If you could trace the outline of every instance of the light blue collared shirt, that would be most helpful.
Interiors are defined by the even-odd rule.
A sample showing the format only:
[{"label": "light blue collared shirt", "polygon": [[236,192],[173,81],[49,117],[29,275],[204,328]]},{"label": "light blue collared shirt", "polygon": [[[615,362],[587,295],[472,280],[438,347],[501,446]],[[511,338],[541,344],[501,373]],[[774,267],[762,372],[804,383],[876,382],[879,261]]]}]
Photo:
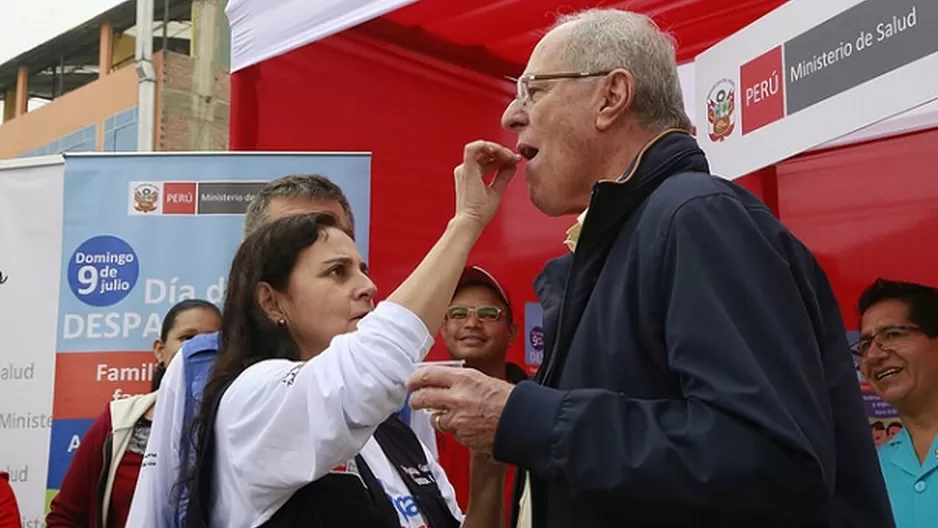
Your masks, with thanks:
[{"label": "light blue collared shirt", "polygon": [[878,453],[882,472],[884,477],[897,528],[925,528],[938,527],[938,436],[934,439],[923,464],[919,462],[910,437],[906,430],[902,429],[893,439],[883,444]]}]

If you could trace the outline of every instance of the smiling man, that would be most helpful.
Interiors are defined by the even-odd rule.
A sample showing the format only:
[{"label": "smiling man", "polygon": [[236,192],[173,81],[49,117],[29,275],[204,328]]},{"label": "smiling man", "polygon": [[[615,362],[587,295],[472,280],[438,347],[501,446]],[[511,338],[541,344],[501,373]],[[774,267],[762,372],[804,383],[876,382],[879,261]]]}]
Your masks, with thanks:
[{"label": "smiling man", "polygon": [[862,372],[882,398],[896,409],[904,426],[885,441],[879,452],[879,459],[898,528],[912,528],[938,525],[938,290],[921,284],[878,279],[864,291],[860,298],[858,309],[861,316],[861,335],[854,349]]},{"label": "smiling man", "polygon": [[448,353],[452,359],[465,361],[467,366],[478,370],[488,375],[516,383],[528,377],[519,365],[506,361],[506,354],[517,333],[517,325],[514,319],[507,293],[491,274],[479,266],[469,266],[464,272],[446,315],[446,321],[441,331]]},{"label": "smiling man", "polygon": [[[469,266],[464,271],[449,307],[441,332],[448,354],[453,359],[466,361],[465,366],[513,384],[528,378],[522,367],[507,360],[506,355],[517,334],[518,327],[513,314],[507,292],[491,273],[478,266]],[[456,490],[459,504],[465,510],[468,506],[470,491],[476,485],[471,482],[472,466],[479,464],[487,464],[485,458],[473,457],[470,450],[456,441],[450,433],[438,433],[436,438],[440,462]],[[515,472],[513,468],[501,466],[506,475],[503,481],[506,495],[505,503],[510,505]]]}]

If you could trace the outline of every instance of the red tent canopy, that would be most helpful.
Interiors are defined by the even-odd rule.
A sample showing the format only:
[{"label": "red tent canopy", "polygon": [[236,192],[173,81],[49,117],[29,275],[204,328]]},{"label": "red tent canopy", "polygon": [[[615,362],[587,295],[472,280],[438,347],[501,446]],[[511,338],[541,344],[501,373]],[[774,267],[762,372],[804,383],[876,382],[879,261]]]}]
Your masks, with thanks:
[{"label": "red tent canopy", "polygon": [[361,30],[412,49],[419,49],[431,55],[442,54],[447,59],[460,57],[457,63],[479,70],[508,75],[517,75],[523,68],[529,54],[537,42],[559,16],[599,5],[641,12],[653,17],[660,27],[674,36],[678,43],[678,62],[687,62],[711,46],[782,4],[786,0],[742,0],[731,2],[723,0],[644,0],[598,2],[594,0],[573,0],[560,3],[554,0],[421,0],[362,25]]},{"label": "red tent canopy", "polygon": [[[783,4],[785,0],[565,0],[336,0],[311,3],[307,0],[282,0],[273,6],[265,0],[230,0],[227,12],[233,28],[231,148],[259,150],[361,150],[373,152],[371,259],[379,284],[390,289],[403,278],[436,235],[451,208],[451,172],[465,143],[481,136],[513,145],[514,139],[499,127],[499,116],[513,94],[513,85],[503,77],[520,73],[533,46],[560,15],[591,7],[619,7],[647,13],[677,39],[679,61],[688,61],[708,47]],[[843,248],[870,243],[849,217],[840,216],[835,225],[820,226],[814,221],[824,208],[840,210],[854,202],[865,211],[877,211],[875,205],[862,201],[863,192],[842,192],[856,181],[891,180],[876,195],[893,203],[907,200],[911,209],[938,196],[938,186],[897,173],[870,172],[903,151],[903,167],[934,167],[931,149],[922,147],[937,137],[935,103],[919,109],[919,121],[894,119],[884,122],[886,132],[849,136],[840,143],[907,133],[890,139],[809,153],[739,180],[758,194],[830,263]],[[562,252],[562,234],[570,219],[546,219],[532,208],[520,178],[511,186],[505,210],[478,246],[474,259],[489,262],[495,273],[502,271],[519,304],[534,298],[529,283],[545,259]],[[889,247],[898,239],[923,240],[921,230],[938,233],[938,222],[931,209],[923,210],[915,234],[896,224]],[[933,267],[916,262],[884,261],[880,273],[935,277]],[[843,299],[847,314],[858,284],[870,279],[868,271],[851,278]],[[892,226],[893,209],[880,222]],[[686,96],[694,91],[685,87],[685,105],[695,104]],[[838,273],[854,266],[837,263]],[[877,236],[885,237],[889,227],[880,228]],[[694,81],[692,72],[682,83]]]}]

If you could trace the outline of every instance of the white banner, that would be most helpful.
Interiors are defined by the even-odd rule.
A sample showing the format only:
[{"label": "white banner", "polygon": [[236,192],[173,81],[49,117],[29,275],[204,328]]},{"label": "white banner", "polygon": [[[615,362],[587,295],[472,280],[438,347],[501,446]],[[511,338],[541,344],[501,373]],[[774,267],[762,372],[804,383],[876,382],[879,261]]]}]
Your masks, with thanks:
[{"label": "white banner", "polygon": [[325,1],[293,0],[281,0],[277,2],[266,0],[229,0],[225,11],[231,27],[231,71],[233,72],[301,47],[410,4],[418,0],[329,0]]},{"label": "white banner", "polygon": [[0,162],[0,299],[0,462],[0,471],[8,472],[19,506],[23,526],[44,526],[47,469],[52,420],[52,409],[59,294],[63,225],[64,164],[60,157]]},{"label": "white banner", "polygon": [[698,138],[708,157],[714,173],[733,179],[790,157],[938,98],[938,2],[931,0],[792,0],[697,57],[695,64]]}]

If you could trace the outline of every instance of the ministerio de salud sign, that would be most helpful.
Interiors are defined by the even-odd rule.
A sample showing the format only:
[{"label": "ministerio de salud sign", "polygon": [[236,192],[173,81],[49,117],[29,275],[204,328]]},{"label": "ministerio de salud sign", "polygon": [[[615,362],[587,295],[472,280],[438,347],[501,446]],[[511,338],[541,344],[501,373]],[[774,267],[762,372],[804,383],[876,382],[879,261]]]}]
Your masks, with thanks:
[{"label": "ministerio de salud sign", "polygon": [[695,62],[698,136],[715,174],[734,179],[938,98],[938,0],[792,0],[697,57]]}]

